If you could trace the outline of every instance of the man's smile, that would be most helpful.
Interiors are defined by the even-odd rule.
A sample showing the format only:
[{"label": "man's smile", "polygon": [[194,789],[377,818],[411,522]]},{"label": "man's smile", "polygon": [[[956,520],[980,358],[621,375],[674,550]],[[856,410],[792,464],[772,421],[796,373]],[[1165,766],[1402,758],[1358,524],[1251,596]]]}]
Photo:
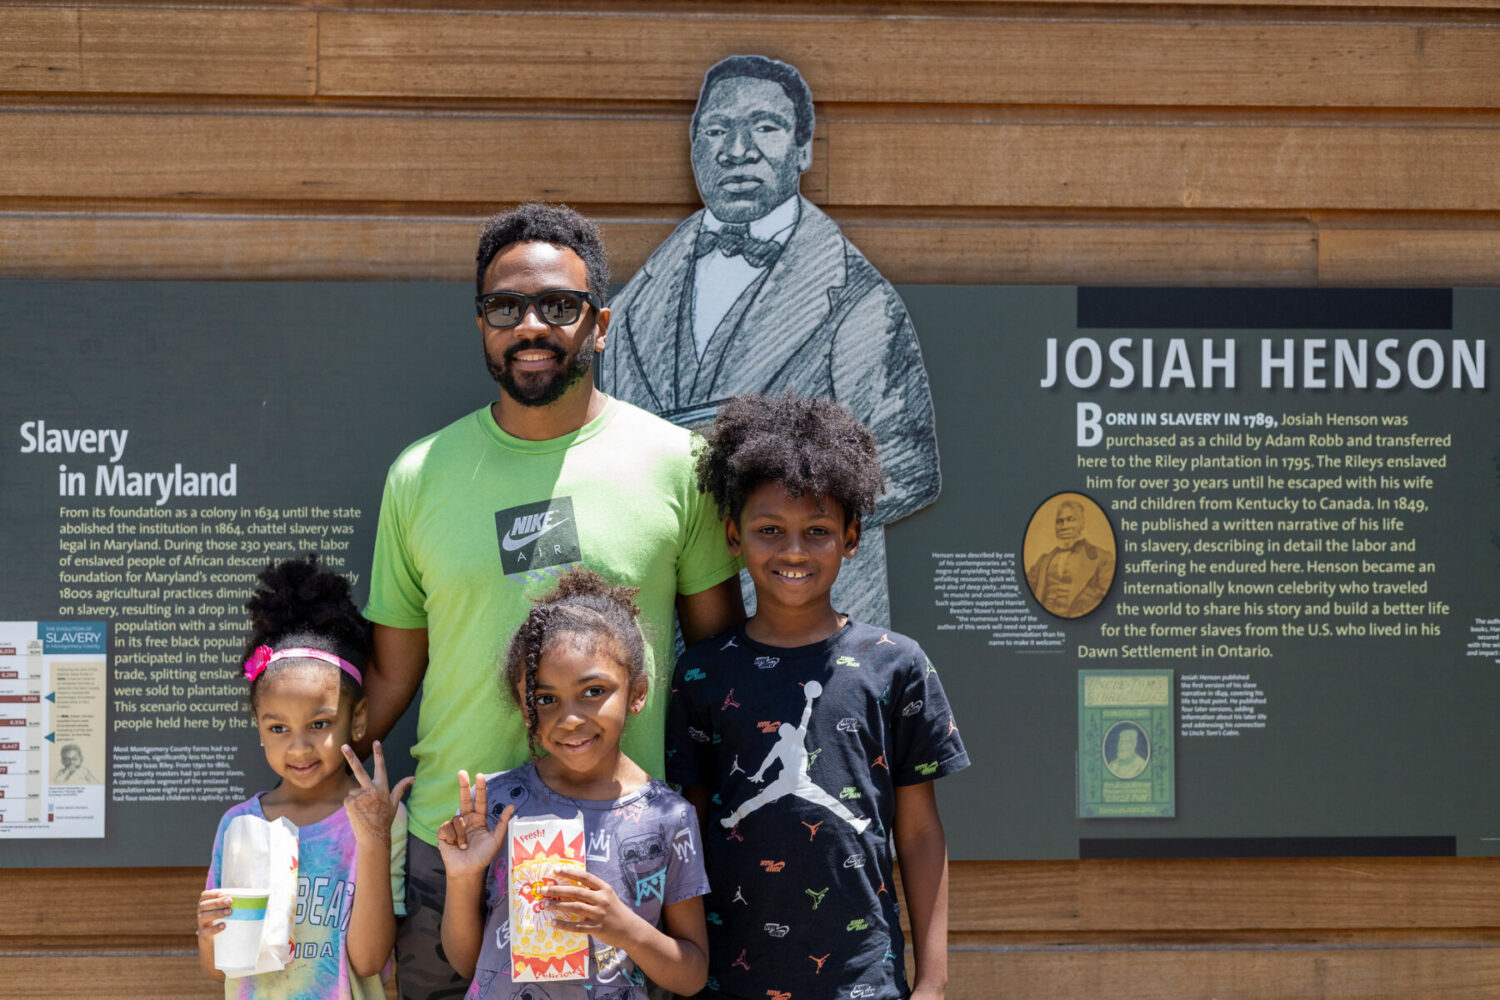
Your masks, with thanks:
[{"label": "man's smile", "polygon": [[525,369],[540,368],[559,362],[565,356],[563,352],[553,347],[534,347],[513,347],[506,352],[506,360]]}]

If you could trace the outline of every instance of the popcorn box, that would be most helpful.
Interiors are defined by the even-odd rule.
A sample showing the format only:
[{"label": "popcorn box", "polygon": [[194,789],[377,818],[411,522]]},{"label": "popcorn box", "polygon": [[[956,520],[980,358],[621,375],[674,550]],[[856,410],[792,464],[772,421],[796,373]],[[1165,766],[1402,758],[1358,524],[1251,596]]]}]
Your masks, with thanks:
[{"label": "popcorn box", "polygon": [[554,928],[553,917],[547,910],[549,888],[567,880],[561,876],[586,869],[584,818],[581,813],[573,817],[542,816],[512,819],[507,832],[509,872],[510,930],[512,980],[516,982],[574,980],[586,978],[590,947],[588,934]]}]

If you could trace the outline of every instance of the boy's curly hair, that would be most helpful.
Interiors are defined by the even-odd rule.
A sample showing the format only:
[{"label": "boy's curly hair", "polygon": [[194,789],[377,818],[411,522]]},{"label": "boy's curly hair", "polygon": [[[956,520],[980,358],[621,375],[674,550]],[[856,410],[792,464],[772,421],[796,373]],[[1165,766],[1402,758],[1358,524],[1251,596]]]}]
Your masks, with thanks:
[{"label": "boy's curly hair", "polygon": [[842,506],[847,523],[871,513],[884,484],[874,435],[841,405],[825,398],[800,396],[790,391],[777,397],[749,394],[733,397],[721,407],[713,424],[703,432],[705,446],[697,458],[698,487],[713,497],[721,510],[738,525],[749,495],[765,482],[779,482],[791,497],[833,498]]},{"label": "boy's curly hair", "polygon": [[561,575],[554,590],[537,600],[509,643],[505,661],[504,683],[527,719],[528,743],[534,756],[539,722],[535,699],[536,674],[541,657],[564,642],[571,642],[592,655],[605,655],[627,669],[629,689],[648,680],[644,637],[637,621],[640,611],[634,600],[639,588],[612,584],[594,570],[577,567]]},{"label": "boy's curly hair", "polygon": [[[367,667],[372,651],[372,628],[353,603],[348,579],[322,565],[318,554],[311,551],[300,556],[269,564],[257,575],[257,583],[245,605],[252,622],[245,644],[246,659],[262,644],[273,650],[296,647],[321,649],[346,659],[363,672]],[[360,685],[346,672],[330,665],[341,677],[341,696],[356,702],[363,694]],[[270,665],[249,687],[252,710],[260,681],[284,666],[302,660],[282,660]]]}]

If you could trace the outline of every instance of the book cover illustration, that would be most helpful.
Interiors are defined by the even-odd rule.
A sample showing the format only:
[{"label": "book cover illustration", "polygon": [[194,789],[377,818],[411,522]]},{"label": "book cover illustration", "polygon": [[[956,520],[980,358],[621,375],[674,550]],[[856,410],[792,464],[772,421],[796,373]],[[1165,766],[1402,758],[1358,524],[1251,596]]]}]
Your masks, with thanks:
[{"label": "book cover illustration", "polygon": [[1169,818],[1175,815],[1173,670],[1079,670],[1078,814],[1080,818],[1128,817]]}]

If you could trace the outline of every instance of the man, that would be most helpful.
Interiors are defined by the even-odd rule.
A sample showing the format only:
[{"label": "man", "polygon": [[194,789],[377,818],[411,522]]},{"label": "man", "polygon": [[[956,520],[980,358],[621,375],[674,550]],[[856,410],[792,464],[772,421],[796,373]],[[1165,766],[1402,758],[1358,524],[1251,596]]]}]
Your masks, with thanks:
[{"label": "man", "polygon": [[1065,499],[1058,505],[1054,531],[1059,544],[1036,561],[1027,571],[1027,582],[1034,596],[1049,613],[1064,618],[1078,618],[1094,610],[1106,595],[1113,577],[1114,554],[1083,539],[1084,509],[1080,502]]},{"label": "man", "polygon": [[61,765],[55,774],[53,783],[58,785],[91,784],[99,783],[97,778],[84,764],[84,757],[80,746],[75,743],[64,744],[59,753]]},{"label": "man", "polygon": [[478,245],[478,323],[487,367],[502,389],[497,400],[408,447],[390,468],[382,503],[366,617],[375,623],[375,660],[365,681],[371,737],[384,736],[422,684],[408,852],[407,913],[396,943],[403,998],[461,996],[466,985],[443,962],[438,948],[445,881],[435,834],[457,805],[457,769],[486,772],[516,767],[528,758],[525,721],[498,677],[502,653],[534,598],[549,591],[561,570],[581,562],[616,582],[638,587],[653,679],[646,708],[624,735],[625,752],[654,775],[663,769],[663,716],[671,673],[674,606],[689,643],[733,625],[743,614],[735,572],[713,504],[696,490],[688,432],[601,393],[590,376],[595,355],[605,348],[611,313],[604,305],[608,279],[602,243],[593,224],[563,206],[526,205],[487,222]]},{"label": "man", "polygon": [[1117,737],[1115,756],[1106,762],[1107,767],[1118,779],[1127,780],[1137,778],[1145,769],[1148,761],[1137,755],[1137,750],[1140,733],[1135,727],[1127,725],[1121,728]]},{"label": "man", "polygon": [[875,432],[889,489],[866,524],[859,555],[840,577],[833,593],[836,608],[858,620],[889,625],[883,526],[934,501],[941,487],[930,389],[914,329],[899,295],[820,209],[799,194],[800,175],[811,165],[814,115],[811,93],[795,67],[760,56],[728,57],[708,70],[691,123],[691,161],[705,209],[691,216],[657,249],[621,293],[614,309],[616,348],[600,363],[604,390],[691,428],[706,424],[724,399],[743,392],[775,394],[787,389],[840,401]]}]

